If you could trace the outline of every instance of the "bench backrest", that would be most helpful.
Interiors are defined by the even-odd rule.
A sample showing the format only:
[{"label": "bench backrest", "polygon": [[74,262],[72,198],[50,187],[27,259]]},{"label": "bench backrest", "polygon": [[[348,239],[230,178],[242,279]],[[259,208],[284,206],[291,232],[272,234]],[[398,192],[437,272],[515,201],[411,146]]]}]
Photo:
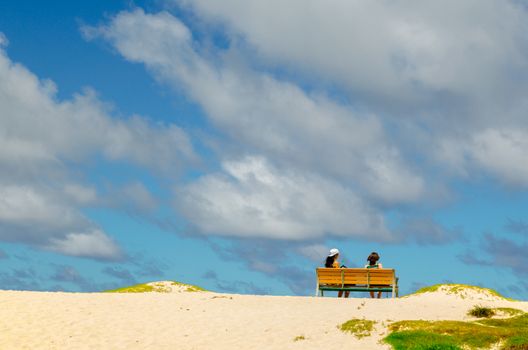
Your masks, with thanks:
[{"label": "bench backrest", "polygon": [[343,285],[347,284],[366,285],[385,285],[392,286],[395,282],[395,269],[379,269],[357,268],[317,268],[316,271],[319,285]]}]

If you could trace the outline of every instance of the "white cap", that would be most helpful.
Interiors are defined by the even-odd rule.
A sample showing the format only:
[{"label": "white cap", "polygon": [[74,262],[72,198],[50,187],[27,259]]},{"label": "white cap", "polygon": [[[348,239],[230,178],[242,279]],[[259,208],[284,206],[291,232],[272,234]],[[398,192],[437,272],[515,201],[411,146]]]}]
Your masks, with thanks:
[{"label": "white cap", "polygon": [[339,250],[335,248],[332,248],[330,251],[330,252],[328,256],[331,257],[336,255],[339,254]]}]

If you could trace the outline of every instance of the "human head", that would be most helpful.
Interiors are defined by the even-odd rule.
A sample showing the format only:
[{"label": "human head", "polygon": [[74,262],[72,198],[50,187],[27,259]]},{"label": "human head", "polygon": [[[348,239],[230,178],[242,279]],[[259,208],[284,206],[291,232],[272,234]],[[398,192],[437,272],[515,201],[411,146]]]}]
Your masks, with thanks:
[{"label": "human head", "polygon": [[377,252],[373,252],[368,256],[367,261],[369,261],[370,265],[375,265],[376,263],[379,259],[380,258]]},{"label": "human head", "polygon": [[326,259],[325,263],[325,267],[329,268],[333,267],[334,262],[335,262],[339,255],[339,250],[335,248],[331,249]]},{"label": "human head", "polygon": [[337,258],[337,257],[339,254],[339,250],[336,248],[332,248],[329,253],[328,256],[328,257],[332,257]]}]

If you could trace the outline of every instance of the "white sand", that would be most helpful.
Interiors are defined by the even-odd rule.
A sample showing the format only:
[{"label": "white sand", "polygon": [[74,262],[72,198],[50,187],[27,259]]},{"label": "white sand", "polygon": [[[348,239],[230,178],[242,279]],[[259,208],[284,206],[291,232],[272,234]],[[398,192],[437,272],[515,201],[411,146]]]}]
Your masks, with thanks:
[{"label": "white sand", "polygon": [[[465,295],[450,295],[442,291],[397,299],[376,299],[358,298],[342,299],[330,298],[235,295],[204,292],[183,292],[177,288],[171,293],[137,293],[123,294],[101,293],[72,293],[0,291],[0,349],[325,349],[329,348],[346,349],[391,349],[379,342],[387,333],[386,325],[396,320],[468,320],[467,311],[477,304],[489,307],[512,307],[528,312],[528,302],[513,302],[468,290]],[[337,326],[352,318],[367,319],[377,321],[376,329],[371,336],[358,340],[352,335],[341,332]],[[293,341],[297,336],[304,336],[303,340]]]}]

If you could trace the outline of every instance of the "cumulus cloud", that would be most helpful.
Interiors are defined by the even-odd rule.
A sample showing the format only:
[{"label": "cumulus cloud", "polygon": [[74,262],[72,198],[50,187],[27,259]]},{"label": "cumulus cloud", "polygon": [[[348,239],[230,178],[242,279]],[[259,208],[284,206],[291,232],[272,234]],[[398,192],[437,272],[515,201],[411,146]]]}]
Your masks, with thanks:
[{"label": "cumulus cloud", "polygon": [[517,186],[528,188],[528,151],[528,130],[512,130],[488,129],[476,135],[474,141],[471,153],[475,160],[491,173],[502,179],[507,183]]},{"label": "cumulus cloud", "polygon": [[249,149],[255,153],[262,154],[280,163],[326,174],[344,180],[354,179],[375,198],[388,203],[411,202],[420,198],[424,191],[423,179],[411,169],[397,148],[392,145],[379,120],[373,115],[357,113],[348,106],[337,103],[322,94],[307,94],[295,84],[277,79],[268,74],[254,71],[229,62],[219,54],[212,58],[196,49],[190,32],[181,21],[165,12],[152,15],[137,10],[118,14],[109,25],[95,28],[84,28],[91,38],[99,36],[111,42],[123,56],[132,61],[144,63],[159,78],[186,92],[205,109],[210,120],[239,145],[245,145],[239,152]]},{"label": "cumulus cloud", "polygon": [[74,232],[68,233],[64,237],[59,239],[55,238],[50,239],[50,243],[44,247],[47,249],[60,253],[73,256],[97,258],[107,260],[113,260],[122,258],[122,253],[120,249],[113,240],[100,230],[95,229],[90,231],[78,233]]},{"label": "cumulus cloud", "polygon": [[[0,47],[0,239],[5,241],[20,242],[68,255],[99,259],[114,260],[123,257],[123,253],[115,241],[96,224],[83,215],[80,209],[86,206],[97,205],[99,199],[96,187],[82,182],[74,175],[76,166],[95,156],[100,156],[108,162],[124,162],[147,168],[155,172],[172,174],[196,159],[190,140],[182,129],[174,125],[154,124],[138,116],[123,119],[113,118],[108,107],[90,90],[74,95],[70,100],[61,100],[56,96],[57,88],[52,81],[40,79],[22,65],[12,62],[4,49]],[[140,197],[146,198],[140,188],[130,189],[130,195],[140,201]],[[8,41],[2,34],[0,41],[4,46]]]},{"label": "cumulus cloud", "polygon": [[243,160],[223,163],[223,173],[207,175],[177,191],[176,199],[179,210],[195,225],[203,232],[244,237],[263,237],[295,240],[321,237],[327,234],[352,237],[375,237],[379,239],[389,239],[382,215],[371,208],[352,192],[340,185],[315,175],[278,171],[261,158],[248,157]]},{"label": "cumulus cloud", "polygon": [[291,1],[286,4],[277,0],[269,2],[230,0],[219,3],[201,0],[173,0],[174,3],[206,21],[220,26],[234,49],[252,60],[263,60],[273,67],[278,65],[304,77],[311,77],[318,83],[338,84],[348,91],[349,98],[371,111],[378,111],[398,126],[393,135],[399,133],[399,148],[410,145],[412,154],[428,159],[435,158],[433,168],[453,175],[462,175],[466,179],[474,173],[486,173],[509,185],[526,187],[525,143],[528,127],[525,114],[527,104],[524,92],[528,87],[528,41],[524,35],[528,28],[528,11],[519,1],[475,0],[462,2],[456,1],[410,3],[406,1],[382,2],[335,1],[331,4],[315,2]]},{"label": "cumulus cloud", "polygon": [[[106,25],[81,28],[87,39],[104,38],[127,60],[144,64],[156,78],[188,96],[202,107],[212,125],[223,137],[217,150],[222,170],[201,176],[176,190],[176,206],[200,232],[241,237],[267,237],[298,240],[333,235],[387,239],[390,235],[383,222],[383,210],[403,210],[443,193],[453,177],[471,181],[475,174],[490,176],[512,186],[526,187],[525,151],[527,125],[525,115],[526,99],[521,92],[528,88],[527,62],[526,11],[514,2],[480,1],[410,4],[405,1],[365,3],[345,1],[328,4],[294,1],[287,4],[229,0],[220,4],[212,2],[177,0],[177,4],[210,24],[219,24],[229,43],[228,50],[200,42],[186,25],[167,11],[149,15],[140,9],[117,14]],[[460,235],[456,230],[447,230],[426,216],[404,222],[404,228],[421,242],[446,242]],[[314,84],[323,91],[305,87]]]},{"label": "cumulus cloud", "polygon": [[155,77],[184,92],[202,106],[211,122],[230,141],[217,149],[223,168],[222,172],[207,174],[179,189],[176,194],[177,207],[192,224],[204,233],[252,237],[269,237],[285,239],[305,239],[332,234],[341,236],[374,237],[387,240],[389,236],[381,214],[376,208],[380,205],[396,205],[418,202],[426,192],[425,181],[392,141],[381,120],[374,114],[359,112],[349,105],[337,102],[325,94],[305,91],[295,84],[231,60],[222,52],[206,52],[193,38],[190,30],[180,21],[169,13],[146,14],[142,9],[129,12],[122,12],[115,16],[107,26],[84,27],[83,32],[88,39],[105,38],[128,60],[145,64]]},{"label": "cumulus cloud", "polygon": [[291,69],[317,75],[331,81],[338,82],[364,97],[384,98],[386,104],[389,99],[401,99],[419,106],[425,92],[443,91],[455,94],[487,95],[500,92],[501,83],[514,79],[509,73],[526,65],[525,33],[527,28],[525,9],[515,1],[479,0],[412,3],[405,1],[379,2],[335,1],[330,4],[321,2],[296,0],[285,3],[278,0],[263,2],[256,1],[228,0],[221,3],[202,0],[176,0],[172,2],[191,10],[206,21],[223,25],[229,38],[238,45],[247,44],[268,60],[276,64],[288,65]]},{"label": "cumulus cloud", "polygon": [[446,137],[439,140],[436,145],[436,158],[448,165],[457,173],[465,177],[483,170],[488,174],[508,186],[527,189],[528,185],[528,157],[526,151],[528,147],[528,129],[520,125],[516,128],[499,127],[493,128],[486,128],[482,130],[474,130],[471,135],[464,138]]}]

